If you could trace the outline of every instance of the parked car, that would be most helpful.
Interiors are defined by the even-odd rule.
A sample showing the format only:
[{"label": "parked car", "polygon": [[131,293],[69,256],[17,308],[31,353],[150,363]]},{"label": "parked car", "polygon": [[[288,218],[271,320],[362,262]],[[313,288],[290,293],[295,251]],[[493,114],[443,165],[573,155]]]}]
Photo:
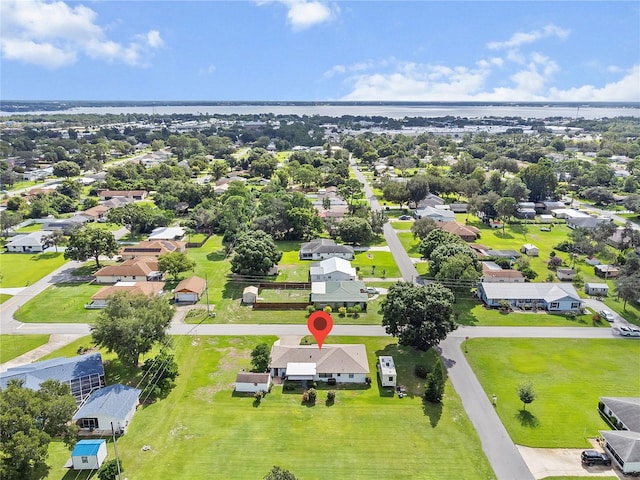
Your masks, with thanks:
[{"label": "parked car", "polygon": [[408,215],[402,215],[398,217],[400,221],[401,220],[409,220],[412,218]]},{"label": "parked car", "polygon": [[622,326],[618,327],[618,329],[620,336],[634,337],[640,337],[640,329],[635,328],[631,327]]},{"label": "parked car", "polygon": [[615,318],[613,314],[610,311],[606,310],[600,310],[598,313],[600,317],[604,318],[606,321],[610,322],[614,322]]},{"label": "parked car", "polygon": [[611,465],[611,459],[607,454],[593,450],[584,450],[581,455],[581,459],[582,463],[589,466],[596,465]]},{"label": "parked car", "polygon": [[378,289],[377,289],[373,287],[367,287],[366,289],[366,293],[369,294],[375,295],[379,293]]}]

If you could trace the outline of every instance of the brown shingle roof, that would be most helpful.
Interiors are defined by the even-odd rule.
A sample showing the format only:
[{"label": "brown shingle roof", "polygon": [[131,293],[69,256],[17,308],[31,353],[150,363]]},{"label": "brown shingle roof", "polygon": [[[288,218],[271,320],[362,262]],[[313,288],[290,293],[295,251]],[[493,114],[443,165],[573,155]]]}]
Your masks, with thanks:
[{"label": "brown shingle roof", "polygon": [[236,379],[236,383],[267,383],[269,379],[270,375],[269,373],[260,373],[242,372],[238,372]]},{"label": "brown shingle roof", "polygon": [[147,276],[154,271],[158,271],[158,262],[154,259],[150,260],[144,259],[132,259],[126,261],[119,265],[105,266],[94,274],[96,277],[101,276]]},{"label": "brown shingle roof", "polygon": [[174,292],[183,293],[192,293],[202,294],[206,287],[206,282],[203,278],[196,276],[191,277],[183,280],[178,284],[174,290]]},{"label": "brown shingle roof", "polygon": [[172,240],[157,240],[153,241],[143,241],[136,245],[124,247],[121,251],[122,254],[130,254],[138,256],[157,256],[176,251],[180,252],[185,250],[185,242]]}]

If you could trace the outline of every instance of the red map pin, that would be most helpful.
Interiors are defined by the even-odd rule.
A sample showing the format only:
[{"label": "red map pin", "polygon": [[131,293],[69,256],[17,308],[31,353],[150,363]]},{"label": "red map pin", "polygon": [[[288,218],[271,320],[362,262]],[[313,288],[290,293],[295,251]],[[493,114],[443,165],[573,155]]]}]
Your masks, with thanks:
[{"label": "red map pin", "polygon": [[318,344],[319,348],[321,348],[325,339],[329,334],[333,326],[333,321],[331,315],[321,310],[313,312],[309,317],[307,324],[309,330],[316,340]]}]

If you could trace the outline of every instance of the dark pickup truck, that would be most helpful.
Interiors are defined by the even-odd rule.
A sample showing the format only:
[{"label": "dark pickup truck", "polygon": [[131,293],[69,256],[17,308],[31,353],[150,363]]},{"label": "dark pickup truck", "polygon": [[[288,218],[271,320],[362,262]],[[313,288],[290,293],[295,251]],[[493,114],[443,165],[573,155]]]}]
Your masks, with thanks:
[{"label": "dark pickup truck", "polygon": [[589,466],[596,465],[611,465],[611,459],[607,454],[603,453],[593,450],[584,450],[581,455],[581,459],[582,463]]}]

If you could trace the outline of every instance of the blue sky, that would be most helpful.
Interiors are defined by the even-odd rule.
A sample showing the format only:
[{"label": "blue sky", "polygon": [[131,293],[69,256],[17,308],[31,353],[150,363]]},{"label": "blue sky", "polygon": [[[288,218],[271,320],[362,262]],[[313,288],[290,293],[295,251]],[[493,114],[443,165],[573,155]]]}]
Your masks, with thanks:
[{"label": "blue sky", "polygon": [[321,1],[317,0],[223,1],[87,1],[1,0],[1,55],[0,98],[7,100],[276,100],[456,101],[640,101],[640,4],[635,1],[500,1]]}]

